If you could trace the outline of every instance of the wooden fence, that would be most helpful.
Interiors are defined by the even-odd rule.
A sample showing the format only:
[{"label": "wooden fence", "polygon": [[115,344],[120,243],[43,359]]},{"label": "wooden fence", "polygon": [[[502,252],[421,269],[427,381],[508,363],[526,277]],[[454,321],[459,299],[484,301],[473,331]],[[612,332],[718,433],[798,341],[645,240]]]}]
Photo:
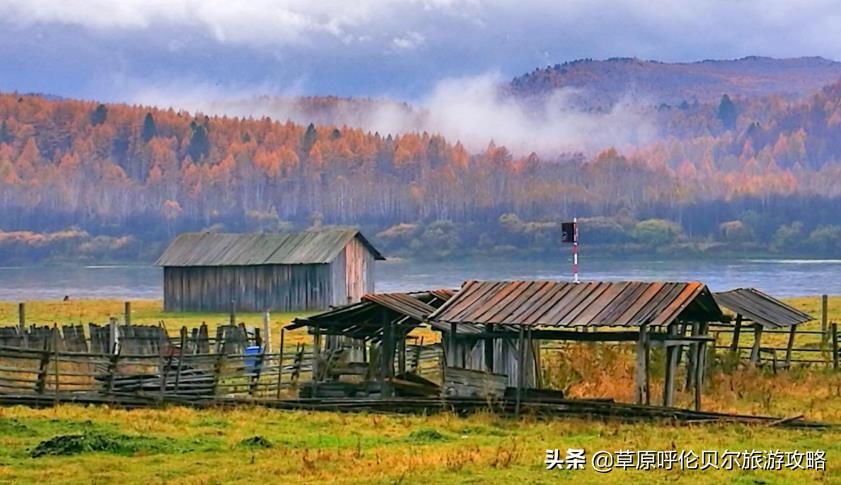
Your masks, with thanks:
[{"label": "wooden fence", "polygon": [[[312,380],[313,348],[305,344],[285,345],[282,331],[279,352],[268,352],[260,340],[259,330],[246,328],[242,325],[219,325],[215,337],[209,337],[206,324],[192,329],[181,327],[178,337],[170,337],[162,325],[116,325],[112,322],[108,325],[89,324],[87,335],[82,326],[31,326],[23,331],[18,327],[0,327],[0,396],[53,396],[58,400],[81,398],[116,398],[123,404],[135,397],[140,400],[185,401],[224,398],[270,398],[295,397],[300,383]],[[406,368],[413,372],[431,375],[440,368],[441,345],[425,345],[421,342],[406,347]],[[317,368],[323,373],[347,348],[322,350]]]}]

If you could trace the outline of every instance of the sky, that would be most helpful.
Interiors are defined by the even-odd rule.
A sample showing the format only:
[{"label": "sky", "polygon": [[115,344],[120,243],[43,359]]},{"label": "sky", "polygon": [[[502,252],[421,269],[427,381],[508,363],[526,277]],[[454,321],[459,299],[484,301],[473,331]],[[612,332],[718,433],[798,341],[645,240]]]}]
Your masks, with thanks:
[{"label": "sky", "polygon": [[816,56],[841,60],[841,5],[833,1],[791,1],[699,0],[682,2],[658,0],[538,0],[534,1],[464,0],[251,0],[0,0],[0,89],[114,101],[143,102],[161,91],[198,92],[221,96],[249,94],[388,97],[408,101],[426,99],[450,79],[475,77],[505,80],[543,66],[580,58],[637,57],[671,62],[762,55],[777,57]]}]

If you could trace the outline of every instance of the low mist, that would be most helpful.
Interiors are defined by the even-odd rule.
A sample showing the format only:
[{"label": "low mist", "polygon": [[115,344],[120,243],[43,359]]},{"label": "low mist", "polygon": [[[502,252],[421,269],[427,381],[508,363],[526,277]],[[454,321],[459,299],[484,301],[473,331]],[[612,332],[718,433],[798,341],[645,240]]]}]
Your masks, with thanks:
[{"label": "low mist", "polygon": [[[217,86],[174,84],[164,86],[144,85],[133,92],[132,102],[212,114],[257,118],[267,116],[275,120],[357,127],[384,135],[420,131],[439,133],[452,142],[460,141],[472,152],[483,150],[492,141],[498,145],[504,145],[517,156],[535,152],[543,156],[552,156],[560,153],[581,152],[588,154],[611,146],[619,148],[638,146],[651,142],[656,136],[657,130],[646,114],[645,103],[627,96],[608,110],[588,110],[580,108],[574,100],[586,97],[586,93],[571,89],[559,89],[537,99],[524,100],[505,93],[503,79],[497,74],[486,74],[474,77],[450,78],[439,81],[431,92],[412,104],[381,98],[337,98],[331,103],[323,103],[314,98],[298,96],[293,92],[278,92],[264,85],[240,89],[222,89]],[[255,96],[255,92],[271,94]]]}]

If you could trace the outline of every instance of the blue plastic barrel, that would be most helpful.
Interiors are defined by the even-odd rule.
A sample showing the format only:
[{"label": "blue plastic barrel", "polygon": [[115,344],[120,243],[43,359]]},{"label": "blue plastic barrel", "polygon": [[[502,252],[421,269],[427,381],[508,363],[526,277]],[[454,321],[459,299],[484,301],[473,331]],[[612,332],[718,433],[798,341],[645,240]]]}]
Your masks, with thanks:
[{"label": "blue plastic barrel", "polygon": [[245,373],[252,373],[256,366],[257,356],[262,353],[262,348],[259,346],[249,346],[245,348],[244,356],[246,356],[244,360]]}]

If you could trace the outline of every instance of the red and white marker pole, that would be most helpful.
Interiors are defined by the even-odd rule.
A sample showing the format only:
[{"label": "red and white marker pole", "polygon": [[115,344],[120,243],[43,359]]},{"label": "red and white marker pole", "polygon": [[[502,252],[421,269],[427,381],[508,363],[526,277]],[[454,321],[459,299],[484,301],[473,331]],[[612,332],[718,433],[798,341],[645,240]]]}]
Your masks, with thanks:
[{"label": "red and white marker pole", "polygon": [[578,232],[577,219],[575,216],[573,219],[573,283],[579,283],[578,264]]}]

